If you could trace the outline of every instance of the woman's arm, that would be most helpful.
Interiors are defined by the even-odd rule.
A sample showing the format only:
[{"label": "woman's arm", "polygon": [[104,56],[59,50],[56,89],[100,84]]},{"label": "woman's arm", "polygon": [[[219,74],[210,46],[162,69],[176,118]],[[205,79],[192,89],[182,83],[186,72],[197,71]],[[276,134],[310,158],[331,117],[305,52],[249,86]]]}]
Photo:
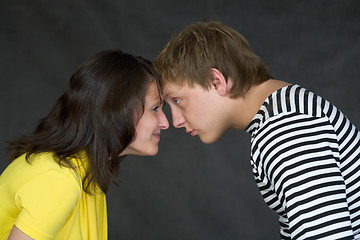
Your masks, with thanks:
[{"label": "woman's arm", "polygon": [[32,238],[27,235],[14,225],[12,229],[8,238],[8,240],[33,240],[33,238]]},{"label": "woman's arm", "polygon": [[17,206],[22,207],[15,222],[16,227],[35,239],[54,239],[64,225],[75,208],[80,198],[80,188],[78,185],[77,181],[70,176],[58,171],[48,171],[33,178],[21,187],[17,192],[16,199],[15,199]]}]

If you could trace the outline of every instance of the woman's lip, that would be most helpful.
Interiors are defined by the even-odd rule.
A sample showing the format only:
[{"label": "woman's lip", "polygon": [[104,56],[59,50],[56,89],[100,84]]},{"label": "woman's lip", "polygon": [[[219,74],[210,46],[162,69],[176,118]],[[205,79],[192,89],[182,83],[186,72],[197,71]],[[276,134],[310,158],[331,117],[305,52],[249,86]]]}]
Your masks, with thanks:
[{"label": "woman's lip", "polygon": [[154,135],[156,139],[160,140],[160,133],[155,133],[152,135]]}]

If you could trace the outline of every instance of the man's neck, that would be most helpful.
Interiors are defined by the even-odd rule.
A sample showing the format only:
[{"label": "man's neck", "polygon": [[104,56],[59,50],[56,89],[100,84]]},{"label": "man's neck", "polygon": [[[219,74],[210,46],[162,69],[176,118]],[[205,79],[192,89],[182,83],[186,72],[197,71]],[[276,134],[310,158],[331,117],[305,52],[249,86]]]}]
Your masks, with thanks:
[{"label": "man's neck", "polygon": [[240,97],[235,100],[236,102],[234,106],[236,106],[232,115],[233,119],[234,119],[233,128],[240,130],[245,130],[255,116],[259,110],[261,106],[268,97],[270,95],[277,90],[292,84],[278,80],[270,79],[258,85],[253,85],[244,96]]}]

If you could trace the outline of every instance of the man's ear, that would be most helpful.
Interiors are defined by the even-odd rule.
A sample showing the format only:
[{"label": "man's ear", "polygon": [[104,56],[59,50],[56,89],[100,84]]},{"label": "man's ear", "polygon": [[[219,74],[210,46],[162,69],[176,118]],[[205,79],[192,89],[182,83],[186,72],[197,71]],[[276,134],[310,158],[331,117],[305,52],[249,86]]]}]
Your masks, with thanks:
[{"label": "man's ear", "polygon": [[230,89],[229,83],[227,83],[225,78],[223,74],[217,69],[215,68],[211,68],[210,71],[211,77],[212,75],[211,81],[212,87],[217,91],[219,95],[224,96],[227,94]]}]

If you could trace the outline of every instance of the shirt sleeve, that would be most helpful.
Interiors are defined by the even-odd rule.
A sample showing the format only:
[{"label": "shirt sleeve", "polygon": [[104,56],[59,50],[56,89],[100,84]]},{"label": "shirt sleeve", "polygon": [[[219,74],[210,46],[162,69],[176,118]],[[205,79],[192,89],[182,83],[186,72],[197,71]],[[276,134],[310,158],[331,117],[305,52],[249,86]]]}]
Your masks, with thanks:
[{"label": "shirt sleeve", "polygon": [[65,223],[74,209],[80,197],[81,192],[78,183],[70,173],[67,175],[64,173],[57,171],[49,171],[35,177],[19,189],[15,200],[18,206],[21,210],[15,223],[17,227],[29,236],[35,239],[54,239],[57,234]]},{"label": "shirt sleeve", "polygon": [[340,164],[337,139],[332,127],[325,118],[301,117],[292,123],[280,124],[268,131],[268,135],[264,135],[261,153],[264,172],[283,209],[288,222],[290,239],[353,239],[353,234],[347,201],[345,181],[340,170]]}]

